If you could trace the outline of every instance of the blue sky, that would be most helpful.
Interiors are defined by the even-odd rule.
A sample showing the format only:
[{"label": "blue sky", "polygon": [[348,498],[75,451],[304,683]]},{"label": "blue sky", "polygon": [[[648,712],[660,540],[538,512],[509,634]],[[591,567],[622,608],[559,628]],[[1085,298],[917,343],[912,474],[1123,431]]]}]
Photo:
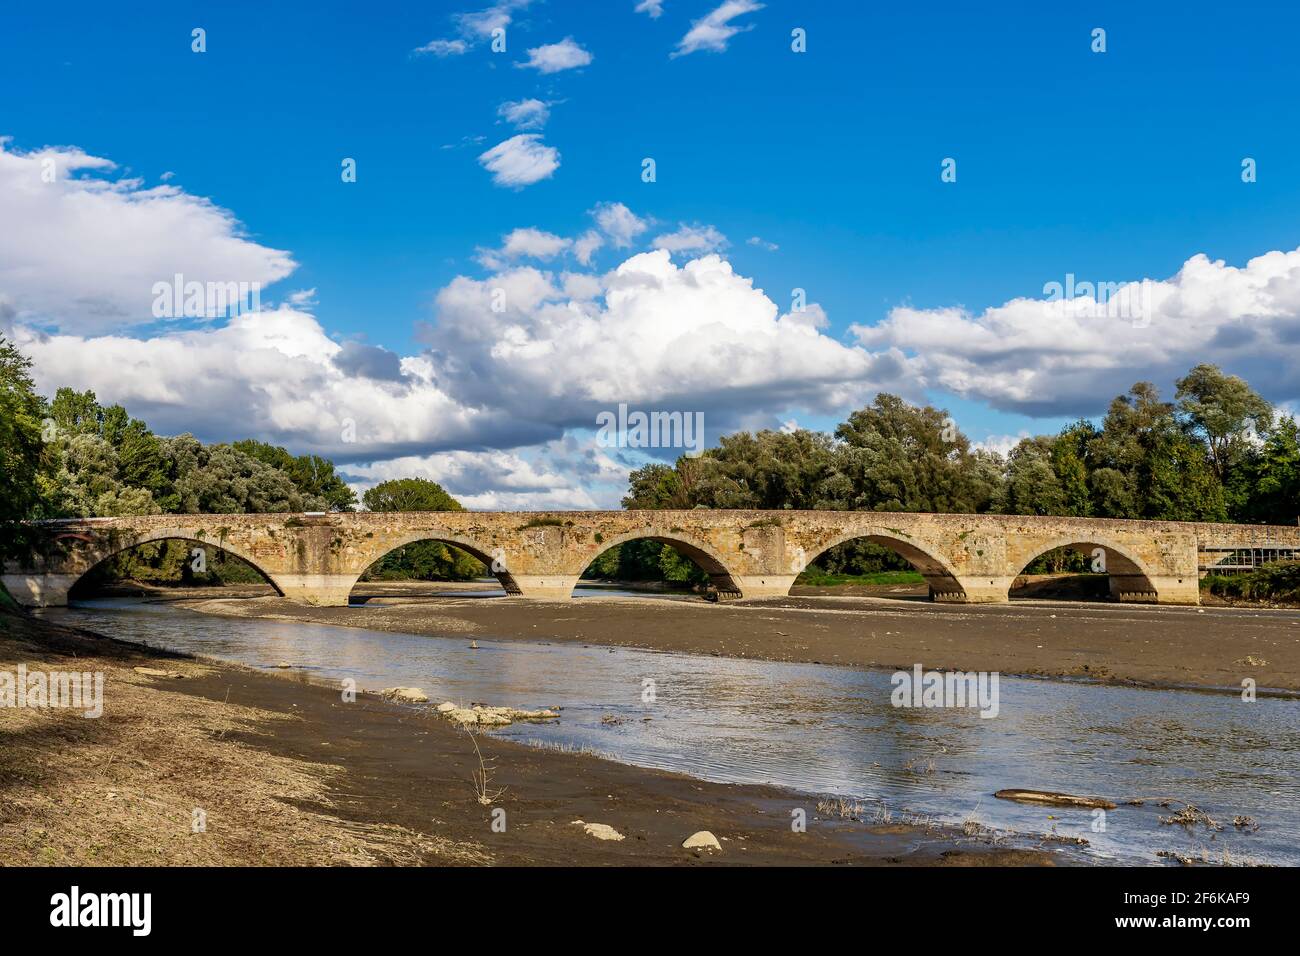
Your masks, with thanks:
[{"label": "blue sky", "polygon": [[[939,347],[907,331],[932,310],[966,309],[966,318],[934,331],[954,341],[994,325],[980,315],[1071,274],[1096,281],[1169,280],[1198,252],[1242,270],[1252,258],[1300,246],[1300,143],[1293,39],[1300,17],[1284,5],[1142,4],[877,5],[731,0],[742,12],[720,22],[726,37],[684,55],[683,38],[723,0],[663,0],[659,17],[635,10],[638,0],[465,3],[135,3],[130,14],[98,4],[62,3],[59,13],[11,4],[0,15],[0,132],[14,155],[67,146],[117,165],[72,175],[166,186],[229,212],[245,240],[290,254],[297,267],[263,294],[274,301],[314,288],[310,315],[335,342],[360,341],[406,357],[466,344],[465,337],[428,331],[448,320],[433,303],[460,275],[483,281],[490,273],[475,257],[522,227],[574,240],[593,227],[592,209],[618,202],[647,225],[630,247],[607,241],[584,266],[600,274],[682,227],[711,227],[727,241],[714,251],[786,313],[796,286],[826,313],[820,335],[854,346],[853,326],[880,327],[897,308],[896,331],[862,346],[877,353],[891,346],[916,359],[901,380],[948,409],[972,439],[1052,430],[1079,414],[1097,415],[1126,384],[1149,376],[1165,387],[1194,361],[1215,361],[1252,378],[1275,402],[1295,402],[1295,355],[1260,347],[1292,345],[1289,298],[1277,305],[1285,322],[1250,349],[1233,350],[1230,336],[1259,306],[1217,308],[1229,295],[1208,292],[1195,335],[1180,350],[1177,308],[1154,326],[1150,353],[1116,338],[1119,356],[1083,349],[1070,376],[1044,360],[1042,340],[966,356],[933,357]],[[755,378],[717,426],[831,425],[843,416],[828,392],[806,401],[810,361],[793,384],[776,372]],[[581,438],[574,412],[535,433],[495,424],[485,438],[414,435],[366,446],[373,457],[538,448],[562,434]],[[560,156],[552,175],[515,189],[495,183],[479,156],[516,135],[532,135]],[[8,293],[27,328],[83,334],[69,306],[30,296],[16,280]],[[532,49],[569,40],[592,57],[589,64],[549,73],[522,66]],[[203,415],[135,394],[135,409],[216,438],[221,427]],[[505,14],[506,52],[494,53],[456,14]],[[544,127],[518,130],[498,114],[502,104],[530,99],[549,104]],[[643,404],[716,394],[720,372],[698,387],[660,393],[639,383],[627,398]],[[184,328],[128,323],[92,334],[162,338]],[[1257,276],[1251,292],[1292,281],[1289,259],[1279,275]],[[455,401],[480,409],[486,400],[462,379]],[[465,53],[417,52],[435,40],[465,43]],[[529,262],[542,271],[581,271],[571,259]],[[294,434],[281,415],[265,435],[291,444]],[[791,52],[791,29],[807,30],[807,53]],[[342,158],[357,160],[357,182],[340,181]],[[1258,181],[1242,183],[1242,158],[1257,160]],[[957,182],[940,181],[943,158],[957,160]],[[206,53],[191,52],[192,28],[206,29]],[[641,182],[642,158],[655,158],[657,182]],[[1106,52],[1092,53],[1092,29],[1106,29]],[[444,388],[457,377],[440,368],[429,374]],[[1219,273],[1207,280],[1235,287],[1242,277]],[[863,384],[893,385],[877,368]],[[608,388],[583,400],[620,398]]]}]

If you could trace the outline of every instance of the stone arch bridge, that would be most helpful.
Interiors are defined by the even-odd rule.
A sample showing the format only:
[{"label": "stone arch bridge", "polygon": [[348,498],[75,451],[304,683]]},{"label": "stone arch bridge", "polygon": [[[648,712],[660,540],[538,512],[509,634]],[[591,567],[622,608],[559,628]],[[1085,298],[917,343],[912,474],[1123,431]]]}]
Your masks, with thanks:
[{"label": "stone arch bridge", "polygon": [[650,539],[670,544],[699,564],[725,599],[786,596],[800,570],[828,548],[864,537],[906,557],[924,575],[934,600],[975,603],[1006,602],[1012,582],[1034,558],[1057,547],[1073,547],[1104,563],[1115,600],[1191,604],[1199,603],[1198,577],[1207,564],[1239,549],[1300,550],[1300,527],[1240,525],[1025,516],[696,509],[691,511],[467,512],[196,515],[168,515],[33,522],[34,541],[29,558],[4,564],[3,584],[19,602],[32,606],[65,605],[70,587],[99,562],[121,551],[152,541],[183,539],[224,550],[249,562],[285,597],[312,605],[343,605],[362,572],[390,551],[417,541],[436,540],[459,547],[488,564],[510,594],[541,600],[567,600],[584,569],[605,549],[633,539]]}]

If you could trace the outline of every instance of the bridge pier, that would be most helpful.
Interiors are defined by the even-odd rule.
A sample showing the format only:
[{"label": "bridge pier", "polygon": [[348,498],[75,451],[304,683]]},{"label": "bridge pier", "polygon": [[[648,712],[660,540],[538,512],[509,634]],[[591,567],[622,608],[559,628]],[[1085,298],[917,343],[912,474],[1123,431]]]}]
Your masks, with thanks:
[{"label": "bridge pier", "polygon": [[578,577],[567,577],[563,575],[551,575],[529,576],[512,573],[511,576],[520,593],[510,595],[540,601],[567,601],[571,599],[573,590],[578,581]]},{"label": "bridge pier", "polygon": [[1149,603],[1183,605],[1200,605],[1199,575],[1175,576],[1160,576],[1126,575],[1111,573],[1109,583],[1111,598],[1122,603]]},{"label": "bridge pier", "polygon": [[797,575],[776,575],[733,576],[733,580],[739,588],[743,599],[757,599],[762,598],[785,597],[789,596],[790,590],[796,579]]},{"label": "bridge pier", "polygon": [[316,574],[281,574],[271,575],[272,582],[286,598],[305,605],[325,607],[332,606],[347,606],[350,593],[359,575]]},{"label": "bridge pier", "polygon": [[955,583],[961,587],[960,591],[951,590],[955,579],[950,578],[927,579],[931,589],[931,598],[937,602],[977,604],[990,603],[1006,603],[1009,599],[1009,592],[1014,576],[964,576],[956,578]]},{"label": "bridge pier", "polygon": [[40,572],[28,573],[5,573],[0,578],[5,588],[18,604],[28,607],[63,607],[68,605],[68,592],[81,575]]}]

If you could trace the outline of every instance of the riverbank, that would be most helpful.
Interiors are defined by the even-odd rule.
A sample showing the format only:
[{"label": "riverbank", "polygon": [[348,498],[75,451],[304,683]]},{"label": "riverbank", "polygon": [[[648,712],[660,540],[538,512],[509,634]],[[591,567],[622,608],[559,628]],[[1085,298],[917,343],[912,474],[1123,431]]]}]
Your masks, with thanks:
[{"label": "riverbank", "polygon": [[[0,671],[99,671],[105,675],[104,716],[87,720],[79,710],[0,707],[0,861],[13,864],[156,865],[674,865],[733,864],[1000,865],[1081,862],[1079,853],[1051,842],[1002,838],[973,824],[963,832],[917,822],[875,825],[852,818],[854,807],[822,805],[814,798],[771,787],[722,785],[566,752],[533,748],[481,734],[473,739],[427,709],[402,706],[364,693],[348,704],[337,689],[227,664],[178,657],[23,616],[0,613]],[[721,851],[685,850],[680,843],[698,830],[709,830],[721,840]],[[479,803],[473,780],[485,764],[499,796],[489,807]],[[573,821],[607,824],[625,838],[601,841]],[[806,811],[807,832],[793,830],[791,809]],[[494,809],[504,810],[505,832],[493,831]],[[202,811],[204,832],[194,832],[195,811]],[[139,667],[181,676],[150,676]]]},{"label": "riverbank", "polygon": [[247,599],[213,598],[182,601],[183,606],[213,614],[323,623],[413,634],[478,636],[496,639],[583,643],[767,660],[906,669],[919,662],[927,667],[1177,687],[1240,688],[1243,679],[1252,678],[1259,689],[1300,693],[1300,614],[1288,610],[1169,606],[1053,601],[1020,601],[999,605],[933,604],[920,595],[796,596],[764,601],[712,604],[703,601],[596,597],[553,603],[504,598],[431,597],[429,585],[411,585],[403,592],[389,582],[380,596],[361,607],[308,608],[273,596]]}]

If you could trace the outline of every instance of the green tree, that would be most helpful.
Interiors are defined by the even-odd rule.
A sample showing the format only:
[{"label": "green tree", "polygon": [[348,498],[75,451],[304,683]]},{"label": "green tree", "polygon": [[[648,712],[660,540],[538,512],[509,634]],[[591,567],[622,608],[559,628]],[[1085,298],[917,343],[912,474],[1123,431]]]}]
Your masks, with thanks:
[{"label": "green tree", "polygon": [[1059,515],[1067,513],[1067,499],[1063,483],[1055,468],[1055,447],[1057,439],[1042,436],[1023,439],[1008,455],[1006,483],[1002,495],[1002,510],[1007,513],[1033,515]]},{"label": "green tree", "polygon": [[1083,517],[1092,514],[1092,503],[1088,483],[1089,471],[1088,444],[1098,431],[1090,421],[1082,420],[1066,428],[1053,440],[1051,456],[1053,469],[1060,483],[1063,499],[1062,515]]},{"label": "green tree", "polygon": [[[460,549],[435,541],[418,541],[405,546],[383,557],[365,573],[366,579],[471,580],[482,576],[488,571],[483,563]],[[420,478],[386,480],[363,493],[363,503],[368,510],[380,512],[462,511],[464,507],[437,482]]]},{"label": "green tree", "polygon": [[694,507],[694,502],[683,480],[690,467],[686,459],[680,459],[676,467],[661,463],[650,463],[629,473],[629,490],[622,500],[622,505],[625,509],[634,510],[684,509]]},{"label": "green tree", "polygon": [[1142,381],[1112,401],[1100,431],[1088,442],[1087,455],[1093,470],[1089,479],[1093,500],[1093,513],[1099,516],[1159,520],[1226,520],[1226,501],[1222,485],[1212,467],[1204,443],[1179,423],[1174,405],[1161,401],[1154,385]]},{"label": "green tree", "polygon": [[1291,524],[1300,519],[1300,424],[1294,416],[1284,416],[1271,426],[1261,447],[1250,459],[1249,467],[1238,471],[1249,492],[1237,517],[1244,521],[1280,524]]},{"label": "green tree", "polygon": [[607,549],[597,556],[583,573],[583,578],[630,582],[645,581],[666,581],[678,584],[701,585],[709,583],[708,575],[693,562],[668,544],[648,539],[637,539]]},{"label": "green tree", "polygon": [[1239,377],[1225,374],[1217,366],[1200,363],[1176,383],[1179,409],[1193,431],[1208,444],[1210,463],[1221,482],[1231,467],[1249,450],[1251,433],[1264,434],[1272,424],[1272,407]]},{"label": "green tree", "polygon": [[946,411],[929,406],[915,407],[892,395],[881,393],[869,407],[855,411],[835,431],[846,447],[839,467],[847,479],[851,496],[837,503],[850,510],[968,513],[988,511],[996,499],[1001,481],[1001,462],[987,452],[973,452],[968,438],[956,428]]},{"label": "green tree", "polygon": [[22,535],[19,522],[37,514],[40,506],[40,485],[38,480],[43,449],[42,422],[45,412],[44,403],[35,392],[30,373],[30,361],[0,334],[0,558],[20,547]]},{"label": "green tree", "polygon": [[682,483],[692,494],[694,503],[716,508],[801,509],[819,508],[826,496],[826,483],[837,469],[838,449],[830,436],[803,428],[787,432],[766,430],[755,433],[742,432],[721,438],[717,448],[708,450],[698,459],[682,459],[684,476]]},{"label": "green tree", "polygon": [[327,510],[321,499],[303,495],[287,474],[228,445],[204,446],[191,435],[186,434],[162,440],[162,452],[170,474],[174,476],[175,513],[277,513]]},{"label": "green tree", "polygon": [[77,392],[71,388],[61,387],[56,392],[55,397],[50,405],[50,416],[54,422],[59,433],[64,435],[85,434],[101,435],[103,416],[103,410],[99,404],[93,391]]},{"label": "green tree", "polygon": [[333,462],[314,454],[294,456],[284,448],[252,439],[233,442],[234,448],[287,474],[301,493],[307,497],[322,500],[330,511],[353,511],[356,505],[356,494],[337,474]]},{"label": "green tree", "polygon": [[363,502],[367,510],[383,512],[462,511],[462,506],[437,482],[421,478],[404,478],[384,481],[363,493]]}]

